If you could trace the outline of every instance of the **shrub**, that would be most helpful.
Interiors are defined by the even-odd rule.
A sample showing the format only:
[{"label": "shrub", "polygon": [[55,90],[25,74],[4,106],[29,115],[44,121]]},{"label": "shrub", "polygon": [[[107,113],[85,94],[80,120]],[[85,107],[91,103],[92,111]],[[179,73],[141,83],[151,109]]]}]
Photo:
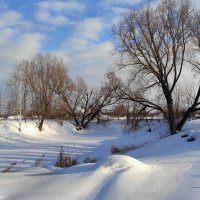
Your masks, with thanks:
[{"label": "shrub", "polygon": [[74,165],[77,165],[77,159],[73,158],[69,155],[65,153],[63,147],[61,146],[59,155],[58,156],[57,162],[56,162],[55,166],[59,167],[64,168],[70,167]]},{"label": "shrub", "polygon": [[142,147],[145,143],[144,144],[134,145],[126,145],[122,147],[118,147],[114,145],[111,147],[111,154],[123,154],[127,152],[128,151],[129,151]]},{"label": "shrub", "polygon": [[122,149],[118,147],[113,145],[111,148],[111,154],[121,154],[122,153]]},{"label": "shrub", "polygon": [[96,161],[96,158],[94,158],[86,157],[83,162],[86,163],[96,163],[97,159]]}]

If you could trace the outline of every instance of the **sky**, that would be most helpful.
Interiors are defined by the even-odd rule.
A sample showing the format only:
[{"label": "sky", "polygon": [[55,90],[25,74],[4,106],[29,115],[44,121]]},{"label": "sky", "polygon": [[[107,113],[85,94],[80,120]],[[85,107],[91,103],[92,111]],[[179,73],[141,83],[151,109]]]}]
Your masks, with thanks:
[{"label": "sky", "polygon": [[[131,8],[139,8],[151,0],[42,0],[0,0],[0,84],[4,84],[18,63],[23,59],[27,59],[37,53],[51,53],[62,58],[69,69],[70,75],[74,78],[77,76],[84,78],[89,85],[98,85],[101,81],[107,69],[113,64],[114,42],[112,35],[112,25],[117,23],[121,17]],[[193,0],[198,4],[198,0]]]}]

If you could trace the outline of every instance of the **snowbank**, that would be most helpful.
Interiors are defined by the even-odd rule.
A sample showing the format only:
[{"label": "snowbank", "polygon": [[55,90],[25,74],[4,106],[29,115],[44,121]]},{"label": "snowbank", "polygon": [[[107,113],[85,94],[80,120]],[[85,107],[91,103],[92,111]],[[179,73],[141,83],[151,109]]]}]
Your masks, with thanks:
[{"label": "snowbank", "polygon": [[[80,132],[75,131],[71,124],[66,123],[61,128],[57,122],[49,121],[45,123],[43,132],[39,132],[33,123],[22,124],[22,132],[18,132],[17,126],[17,122],[8,121],[14,125],[4,124],[0,125],[0,170],[5,169],[10,163],[15,162],[19,163],[13,169],[14,173],[0,173],[0,199],[9,200],[13,199],[18,200],[52,200],[56,199],[63,200],[69,199],[70,200],[112,200],[133,199],[142,200],[146,199],[151,200],[165,200],[169,199],[194,200],[198,200],[200,195],[199,185],[200,185],[199,171],[200,165],[200,120],[189,122],[181,133],[171,136],[163,138],[166,133],[166,129],[163,124],[159,123],[151,125],[151,132],[148,132],[148,127],[144,126],[134,134],[131,135],[126,133],[119,122],[115,121],[104,125],[92,125],[88,131]],[[58,168],[54,166],[61,144],[64,148],[66,153],[75,156],[79,157],[79,165],[64,169]],[[127,155],[110,155],[110,147],[113,145],[141,144],[144,140],[148,143],[141,148],[127,153]],[[91,163],[83,164],[82,160],[88,156],[97,158],[97,163]],[[34,162],[44,154],[45,156],[41,166],[31,168]],[[181,138],[184,134],[195,137],[195,141],[191,142],[187,142],[187,137]]]}]

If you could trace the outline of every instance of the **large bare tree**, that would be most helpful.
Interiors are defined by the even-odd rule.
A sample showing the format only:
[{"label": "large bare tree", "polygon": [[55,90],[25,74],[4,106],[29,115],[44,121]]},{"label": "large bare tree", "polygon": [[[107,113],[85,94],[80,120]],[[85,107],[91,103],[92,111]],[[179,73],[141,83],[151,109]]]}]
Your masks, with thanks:
[{"label": "large bare tree", "polygon": [[[193,16],[192,20],[190,24],[190,28],[192,32],[191,44],[192,48],[190,50],[190,54],[189,58],[186,59],[186,63],[187,62],[192,65],[195,72],[195,73],[199,75],[200,71],[200,62],[199,58],[200,54],[200,11],[198,10],[196,10],[193,15]],[[195,112],[200,111],[200,86],[196,88],[198,89],[197,90],[194,96],[193,94],[193,99],[192,101],[190,100],[189,106],[185,113],[184,114],[183,118],[181,119],[177,125],[177,130],[179,130],[180,131],[184,125],[190,115]],[[192,96],[190,95],[189,95],[190,97]],[[190,92],[191,94],[191,89]]]},{"label": "large bare tree", "polygon": [[[30,59],[25,61],[23,61],[23,65],[21,65],[23,74],[26,79],[26,83],[29,88],[30,88],[32,96],[33,101],[36,105],[36,109],[38,117],[39,122],[38,127],[41,132],[42,130],[43,124],[45,119],[49,113],[52,100],[55,94],[55,89],[59,83],[60,78],[62,74],[65,70],[65,66],[61,59],[59,59],[55,56],[48,54],[37,54],[37,55]],[[58,73],[58,72],[62,72],[62,73]]]},{"label": "large bare tree", "polygon": [[[120,93],[123,98],[140,103],[142,105],[147,108],[159,110],[165,117],[168,121],[171,134],[176,134],[176,118],[173,97],[173,93],[183,71],[188,44],[191,36],[191,30],[189,26],[191,22],[191,2],[188,0],[162,0],[156,7],[152,7],[149,5],[139,10],[131,10],[122,20],[119,24],[113,27],[113,32],[117,42],[117,50],[121,55],[122,61],[119,66],[122,68],[129,68],[131,71],[131,76],[127,84],[128,87],[124,88]],[[157,95],[152,95],[152,93],[156,94],[164,100],[162,103],[158,102],[158,98],[153,97]]]},{"label": "large bare tree", "polygon": [[113,93],[110,87],[108,87],[105,83],[98,89],[90,89],[82,78],[78,78],[77,77],[75,81],[73,81],[67,76],[63,76],[63,79],[58,86],[56,92],[61,96],[62,100],[62,101],[66,103],[66,112],[70,115],[71,115],[75,123],[77,130],[81,129],[85,129],[88,125],[100,112],[104,107],[108,106],[113,104],[115,100],[114,101]]}]

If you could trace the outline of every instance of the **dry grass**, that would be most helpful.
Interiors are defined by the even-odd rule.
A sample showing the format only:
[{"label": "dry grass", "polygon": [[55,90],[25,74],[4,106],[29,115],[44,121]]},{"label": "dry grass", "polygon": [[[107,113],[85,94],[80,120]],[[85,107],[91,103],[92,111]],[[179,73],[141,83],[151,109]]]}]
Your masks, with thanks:
[{"label": "dry grass", "polygon": [[70,167],[74,165],[77,165],[77,157],[76,159],[71,157],[71,156],[67,154],[64,152],[64,148],[61,146],[59,155],[58,156],[57,161],[55,166],[59,167],[64,168]]},{"label": "dry grass", "polygon": [[36,167],[41,166],[45,156],[45,155],[44,153],[41,157],[36,160],[35,161],[32,166],[32,167]]},{"label": "dry grass", "polygon": [[123,154],[129,151],[131,151],[139,148],[143,146],[144,146],[145,142],[144,144],[134,145],[126,145],[122,147],[118,147],[114,145],[111,147],[111,154]]},{"label": "dry grass", "polygon": [[86,163],[96,163],[97,159],[95,158],[86,157],[83,162]]},{"label": "dry grass", "polygon": [[15,166],[20,164],[26,161],[24,159],[23,161],[17,162],[13,162],[2,171],[2,173],[7,173],[11,172],[11,171]]}]

